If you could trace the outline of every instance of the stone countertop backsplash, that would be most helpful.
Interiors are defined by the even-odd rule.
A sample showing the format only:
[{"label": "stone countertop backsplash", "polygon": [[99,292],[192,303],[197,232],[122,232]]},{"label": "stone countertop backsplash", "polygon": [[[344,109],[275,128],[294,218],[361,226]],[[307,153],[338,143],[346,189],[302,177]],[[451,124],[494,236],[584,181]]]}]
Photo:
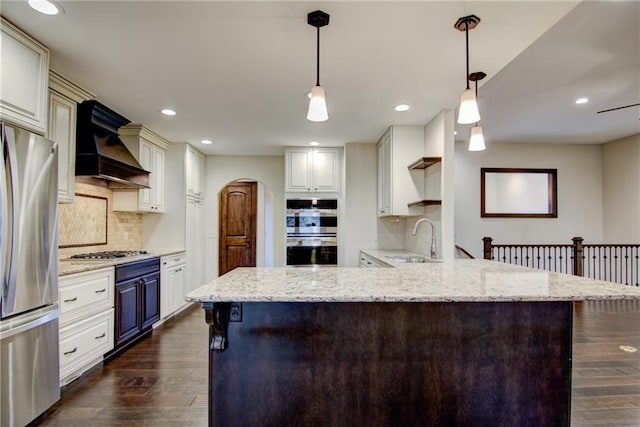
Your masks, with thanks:
[{"label": "stone countertop backsplash", "polygon": [[149,253],[142,255],[118,258],[97,260],[93,259],[86,260],[69,258],[59,260],[59,276],[61,276],[109,267],[131,262],[157,257],[161,257],[178,254],[186,251],[183,249],[155,249],[146,251]]},{"label": "stone countertop backsplash", "polygon": [[421,255],[402,251],[363,250],[367,254],[394,268],[345,268],[341,267],[307,268],[238,268],[187,294],[186,300],[200,302],[416,302],[502,302],[571,301],[613,299],[640,299],[640,288],[569,275],[479,259],[458,259],[442,262],[416,263],[390,263],[387,256],[410,255]]}]

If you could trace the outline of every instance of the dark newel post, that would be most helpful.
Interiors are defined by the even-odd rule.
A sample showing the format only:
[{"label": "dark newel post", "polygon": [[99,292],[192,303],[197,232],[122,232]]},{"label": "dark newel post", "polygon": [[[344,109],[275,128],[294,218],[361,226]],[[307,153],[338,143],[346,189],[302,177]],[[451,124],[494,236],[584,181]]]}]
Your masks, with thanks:
[{"label": "dark newel post", "polygon": [[484,259],[489,260],[493,259],[492,258],[492,238],[490,237],[484,237],[483,240],[483,249]]},{"label": "dark newel post", "polygon": [[577,276],[583,276],[583,237],[575,237],[572,239],[573,243],[572,249],[573,261],[573,274]]}]

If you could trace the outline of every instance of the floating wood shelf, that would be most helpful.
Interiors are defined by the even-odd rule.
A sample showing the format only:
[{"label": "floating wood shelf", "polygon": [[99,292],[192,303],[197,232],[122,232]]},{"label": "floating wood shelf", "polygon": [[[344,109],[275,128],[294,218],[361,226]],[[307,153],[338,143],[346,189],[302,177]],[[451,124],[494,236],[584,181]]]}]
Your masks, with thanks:
[{"label": "floating wood shelf", "polygon": [[439,157],[422,157],[420,159],[408,166],[408,169],[412,170],[417,169],[425,169],[433,165],[441,162],[443,158]]},{"label": "floating wood shelf", "polygon": [[421,201],[413,202],[408,204],[408,207],[417,207],[435,205],[441,205],[441,200],[419,200]]}]

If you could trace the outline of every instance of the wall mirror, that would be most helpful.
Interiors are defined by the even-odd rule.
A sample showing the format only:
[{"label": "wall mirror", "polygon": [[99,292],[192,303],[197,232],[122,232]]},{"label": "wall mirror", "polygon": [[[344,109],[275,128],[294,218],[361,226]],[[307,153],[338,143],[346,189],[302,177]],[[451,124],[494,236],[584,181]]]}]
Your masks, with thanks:
[{"label": "wall mirror", "polygon": [[492,168],[481,168],[481,217],[494,218],[557,218],[557,169]]}]

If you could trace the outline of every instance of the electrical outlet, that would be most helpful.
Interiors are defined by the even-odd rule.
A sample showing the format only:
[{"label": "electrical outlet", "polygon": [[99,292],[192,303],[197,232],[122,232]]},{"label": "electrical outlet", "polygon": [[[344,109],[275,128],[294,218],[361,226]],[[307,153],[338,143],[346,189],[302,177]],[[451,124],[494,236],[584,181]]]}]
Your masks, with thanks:
[{"label": "electrical outlet", "polygon": [[241,322],[242,320],[242,304],[240,303],[234,302],[230,304],[229,317],[229,321],[232,322]]}]

